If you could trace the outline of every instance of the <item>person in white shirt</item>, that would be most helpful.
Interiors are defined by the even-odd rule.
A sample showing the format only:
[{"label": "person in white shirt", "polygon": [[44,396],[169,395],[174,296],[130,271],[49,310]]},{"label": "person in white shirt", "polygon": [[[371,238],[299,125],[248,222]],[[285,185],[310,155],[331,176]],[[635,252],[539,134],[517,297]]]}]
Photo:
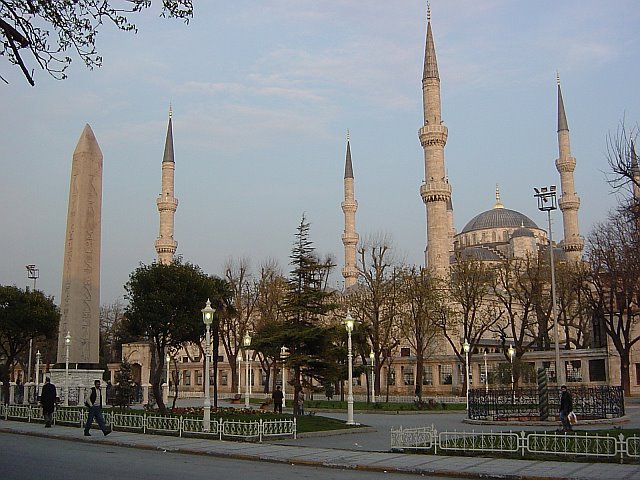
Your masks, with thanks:
[{"label": "person in white shirt", "polygon": [[84,436],[91,436],[90,431],[94,418],[105,436],[111,433],[111,429],[105,424],[102,414],[103,398],[100,380],[94,380],[94,387],[90,388],[90,393],[88,397],[85,401],[85,404],[89,410],[87,421],[84,428]]}]

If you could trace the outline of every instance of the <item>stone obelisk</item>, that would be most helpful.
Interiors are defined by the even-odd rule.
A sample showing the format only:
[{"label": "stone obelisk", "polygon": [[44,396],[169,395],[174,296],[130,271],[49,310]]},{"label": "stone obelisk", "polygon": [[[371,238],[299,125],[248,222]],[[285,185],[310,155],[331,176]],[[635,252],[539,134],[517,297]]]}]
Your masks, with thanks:
[{"label": "stone obelisk", "polygon": [[[71,363],[76,368],[87,369],[98,368],[99,359],[100,264],[102,183],[103,156],[91,127],[87,124],[84,128],[73,154],[69,195],[62,282],[61,305],[61,319],[59,329],[57,357],[58,364]],[[68,333],[70,338],[67,357],[67,346],[65,342]]]}]

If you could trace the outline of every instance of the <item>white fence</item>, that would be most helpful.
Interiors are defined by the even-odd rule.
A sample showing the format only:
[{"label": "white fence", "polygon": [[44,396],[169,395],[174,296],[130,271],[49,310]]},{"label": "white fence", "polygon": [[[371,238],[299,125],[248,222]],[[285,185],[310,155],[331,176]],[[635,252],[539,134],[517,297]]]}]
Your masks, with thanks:
[{"label": "white fence", "polygon": [[[105,410],[103,415],[106,423],[110,425],[113,430],[132,431],[165,435],[189,436],[194,435],[220,439],[238,439],[262,442],[265,437],[297,437],[297,424],[296,419],[241,421],[214,419],[209,422],[209,429],[205,429],[204,419],[180,416],[164,416],[133,412],[127,413]],[[33,421],[43,421],[42,411],[40,407],[34,407],[18,405],[0,405],[0,417],[6,420]],[[88,415],[87,409],[67,408],[59,407],[54,414],[54,423],[83,427]]]},{"label": "white fence", "polygon": [[640,459],[640,437],[636,436],[626,437],[622,434],[610,436],[587,432],[568,434],[561,433],[491,432],[439,432],[433,426],[427,427],[391,429],[391,450],[416,450],[431,451],[436,455],[438,451],[449,452],[479,452],[500,453],[553,455],[596,458],[619,458],[621,462],[626,458]]}]

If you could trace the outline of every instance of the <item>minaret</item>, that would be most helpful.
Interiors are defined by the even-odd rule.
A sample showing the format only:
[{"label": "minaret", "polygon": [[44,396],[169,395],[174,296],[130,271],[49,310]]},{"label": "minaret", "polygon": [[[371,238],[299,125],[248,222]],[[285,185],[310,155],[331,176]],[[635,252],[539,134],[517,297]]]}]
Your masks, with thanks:
[{"label": "minaret", "polygon": [[631,139],[630,146],[631,165],[632,183],[632,190],[633,198],[637,204],[640,200],[640,169],[634,143]]},{"label": "minaret", "polygon": [[446,176],[444,156],[444,148],[447,140],[448,132],[441,119],[440,83],[435,50],[430,21],[430,7],[428,7],[427,16],[427,28],[423,77],[422,81],[424,114],[424,126],[419,129],[419,138],[424,151],[425,175],[425,183],[420,186],[420,194],[426,206],[427,232],[426,265],[437,275],[441,277],[447,276],[449,271],[450,234],[447,209],[451,202],[451,187]]},{"label": "minaret", "polygon": [[578,219],[578,211],[580,204],[580,200],[575,191],[574,178],[573,174],[576,164],[576,159],[571,154],[569,132],[561,91],[559,75],[557,77],[558,107],[558,137],[559,157],[556,161],[556,167],[560,175],[561,189],[562,193],[558,203],[563,215],[564,239],[561,244],[566,256],[567,261],[575,263],[580,262],[584,245],[584,240],[580,235]]},{"label": "minaret", "polygon": [[347,141],[344,180],[344,201],[340,204],[344,213],[345,225],[342,237],[345,253],[345,261],[342,273],[345,280],[345,289],[349,288],[357,283],[358,273],[356,259],[356,246],[358,242],[359,236],[356,231],[355,222],[355,215],[358,205],[354,197],[354,180],[351,156],[349,134],[347,131]]},{"label": "minaret", "polygon": [[169,119],[162,165],[162,190],[156,201],[160,216],[160,233],[158,238],[155,243],[155,247],[158,257],[158,262],[164,264],[170,264],[173,260],[173,256],[177,248],[177,242],[173,239],[174,229],[174,217],[178,205],[178,201],[174,196],[174,177],[175,167],[172,128],[172,111],[170,107],[169,114]]}]

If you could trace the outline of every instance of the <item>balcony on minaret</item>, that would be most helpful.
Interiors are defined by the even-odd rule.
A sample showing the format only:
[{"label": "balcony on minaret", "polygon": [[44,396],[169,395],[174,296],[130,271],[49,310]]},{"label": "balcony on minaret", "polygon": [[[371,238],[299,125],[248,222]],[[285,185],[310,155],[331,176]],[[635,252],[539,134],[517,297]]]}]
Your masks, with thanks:
[{"label": "balcony on minaret", "polygon": [[420,194],[424,202],[443,201],[448,201],[451,197],[451,193],[452,189],[450,184],[444,180],[438,181],[432,180],[426,183],[425,183],[420,186]]},{"label": "balcony on minaret", "polygon": [[446,143],[448,135],[448,131],[447,127],[441,124],[439,125],[427,124],[419,129],[419,138],[422,146],[435,145],[444,146]]},{"label": "balcony on minaret", "polygon": [[159,196],[156,201],[157,207],[159,211],[167,211],[167,210],[176,212],[178,204],[178,198],[172,197],[165,195],[164,197]]},{"label": "balcony on minaret", "polygon": [[569,210],[578,210],[580,205],[580,198],[575,194],[563,194],[558,202],[559,206],[562,211]]},{"label": "balcony on minaret", "polygon": [[569,173],[574,172],[577,163],[575,157],[569,156],[565,157],[559,158],[555,160],[556,166],[559,173]]},{"label": "balcony on minaret", "polygon": [[170,238],[160,238],[155,241],[155,248],[157,253],[167,252],[174,253],[177,249],[177,242]]},{"label": "balcony on minaret", "polygon": [[359,234],[355,233],[346,232],[342,234],[342,240],[343,244],[348,245],[356,245],[359,239]]}]

